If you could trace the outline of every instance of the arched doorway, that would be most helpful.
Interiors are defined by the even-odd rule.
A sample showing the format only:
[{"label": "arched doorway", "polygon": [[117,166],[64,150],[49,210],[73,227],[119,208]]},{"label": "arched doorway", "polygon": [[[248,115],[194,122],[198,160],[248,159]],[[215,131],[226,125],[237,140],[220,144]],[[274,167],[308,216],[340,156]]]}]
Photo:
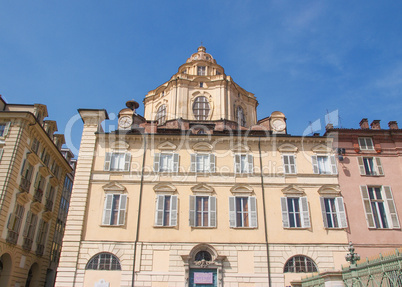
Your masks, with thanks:
[{"label": "arched doorway", "polygon": [[11,257],[9,254],[5,253],[0,258],[0,286],[8,286],[8,284],[11,273],[12,262]]},{"label": "arched doorway", "polygon": [[25,287],[35,287],[39,286],[39,265],[36,263],[34,263],[29,270],[27,276]]}]

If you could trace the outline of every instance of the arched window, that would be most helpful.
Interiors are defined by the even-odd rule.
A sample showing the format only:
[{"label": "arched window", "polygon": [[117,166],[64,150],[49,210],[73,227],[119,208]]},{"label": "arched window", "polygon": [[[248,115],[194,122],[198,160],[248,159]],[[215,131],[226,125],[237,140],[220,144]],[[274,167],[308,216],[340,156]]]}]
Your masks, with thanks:
[{"label": "arched window", "polygon": [[166,105],[162,105],[158,108],[157,112],[156,117],[157,124],[160,125],[164,124],[166,121]]},{"label": "arched window", "polygon": [[246,120],[244,111],[242,107],[240,106],[238,106],[236,110],[236,117],[237,123],[241,126],[245,126],[246,124]]},{"label": "arched window", "polygon": [[91,258],[88,263],[86,267],[87,270],[121,270],[121,266],[119,261],[117,257],[112,254],[108,253],[99,253]]},{"label": "arched window", "polygon": [[207,251],[199,251],[195,256],[195,261],[201,261],[203,260],[208,261],[212,261],[212,257],[210,253]]},{"label": "arched window", "polygon": [[284,269],[284,273],[304,273],[317,272],[317,267],[313,260],[305,256],[298,255],[298,256],[291,257],[286,263]]},{"label": "arched window", "polygon": [[193,105],[193,112],[196,120],[206,120],[209,114],[210,108],[208,101],[208,99],[204,96],[200,96],[196,98]]}]

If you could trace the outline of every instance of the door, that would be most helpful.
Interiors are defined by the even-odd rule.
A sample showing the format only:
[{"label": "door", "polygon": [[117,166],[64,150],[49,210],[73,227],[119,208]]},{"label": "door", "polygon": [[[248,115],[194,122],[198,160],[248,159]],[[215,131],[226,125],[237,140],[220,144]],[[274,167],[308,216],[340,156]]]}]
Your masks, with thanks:
[{"label": "door", "polygon": [[215,269],[190,269],[190,274],[189,287],[216,287],[218,286],[217,281],[217,270]]}]

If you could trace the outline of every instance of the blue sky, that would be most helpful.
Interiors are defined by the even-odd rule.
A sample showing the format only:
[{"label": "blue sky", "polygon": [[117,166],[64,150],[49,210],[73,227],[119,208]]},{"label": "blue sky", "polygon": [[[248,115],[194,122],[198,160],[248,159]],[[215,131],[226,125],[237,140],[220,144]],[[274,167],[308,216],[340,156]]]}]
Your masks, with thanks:
[{"label": "blue sky", "polygon": [[[106,108],[111,117],[124,107],[127,100],[134,99],[141,103],[139,111],[142,115],[142,101],[146,93],[169,79],[202,42],[217,61],[234,80],[245,89],[255,94],[259,102],[258,119],[264,118],[277,110],[284,112],[288,120],[288,132],[299,136],[309,127],[309,123],[321,119],[323,128],[326,112],[338,111],[342,127],[357,128],[361,118],[380,119],[382,127],[387,128],[388,121],[395,120],[402,126],[401,111],[402,105],[402,1],[282,1],[159,1],[107,0],[9,1],[0,2],[0,94],[10,103],[42,103],[48,106],[49,118],[58,122],[59,133],[64,133],[70,119],[76,118],[78,108]],[[78,120],[72,127],[72,150],[79,146],[82,123]]]}]

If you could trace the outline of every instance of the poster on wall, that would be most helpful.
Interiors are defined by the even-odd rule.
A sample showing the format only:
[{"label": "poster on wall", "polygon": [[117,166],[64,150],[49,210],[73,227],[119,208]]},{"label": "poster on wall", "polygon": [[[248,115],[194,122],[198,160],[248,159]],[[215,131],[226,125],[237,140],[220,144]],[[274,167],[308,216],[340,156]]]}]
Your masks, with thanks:
[{"label": "poster on wall", "polygon": [[194,283],[197,284],[213,284],[213,273],[211,272],[195,272],[194,275]]}]

